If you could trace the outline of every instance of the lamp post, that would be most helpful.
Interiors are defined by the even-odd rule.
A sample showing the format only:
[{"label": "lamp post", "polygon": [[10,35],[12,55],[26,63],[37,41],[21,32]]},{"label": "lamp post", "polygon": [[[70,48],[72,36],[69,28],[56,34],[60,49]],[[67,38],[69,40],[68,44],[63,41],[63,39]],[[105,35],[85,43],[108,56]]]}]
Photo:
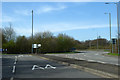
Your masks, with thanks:
[{"label": "lamp post", "polygon": [[[117,20],[118,32],[118,55],[120,55],[119,51],[120,53],[119,48],[119,20],[118,16],[119,18],[118,6],[118,2],[113,4],[116,4],[117,8]],[[107,4],[112,4],[110,3],[104,3]],[[119,2],[120,2],[120,1],[119,0]]]},{"label": "lamp post", "polygon": [[111,13],[103,13],[105,14],[109,14],[109,22],[110,34],[110,50],[112,53],[111,44]]},{"label": "lamp post", "polygon": [[30,53],[33,53],[33,9],[32,12],[32,52]]}]

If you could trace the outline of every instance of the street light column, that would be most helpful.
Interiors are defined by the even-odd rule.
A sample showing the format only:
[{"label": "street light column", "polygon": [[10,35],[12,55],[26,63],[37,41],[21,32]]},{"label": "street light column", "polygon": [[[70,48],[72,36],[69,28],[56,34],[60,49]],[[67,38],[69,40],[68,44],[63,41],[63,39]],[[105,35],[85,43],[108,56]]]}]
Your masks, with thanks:
[{"label": "street light column", "polygon": [[118,32],[118,55],[120,55],[119,50],[119,20],[118,16],[119,18],[118,7],[118,3],[116,3],[117,7],[117,20]]},{"label": "street light column", "polygon": [[109,14],[109,22],[110,34],[110,52],[113,53],[112,50],[113,52],[112,48],[112,44],[111,37],[111,13],[106,13],[104,14]]},{"label": "street light column", "polygon": [[33,9],[32,11],[32,54],[33,52]]},{"label": "street light column", "polygon": [[110,31],[110,43],[111,41],[111,13],[109,13],[109,19]]},{"label": "street light column", "polygon": [[111,46],[112,44],[111,37],[111,13],[109,13],[109,20],[110,32],[110,47],[112,54],[113,52],[112,48],[113,49]]}]

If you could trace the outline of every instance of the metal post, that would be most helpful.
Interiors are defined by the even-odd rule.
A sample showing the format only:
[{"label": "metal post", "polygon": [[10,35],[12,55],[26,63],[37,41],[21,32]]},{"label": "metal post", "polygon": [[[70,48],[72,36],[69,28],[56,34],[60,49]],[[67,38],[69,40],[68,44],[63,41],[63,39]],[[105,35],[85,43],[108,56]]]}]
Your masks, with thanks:
[{"label": "metal post", "polygon": [[116,4],[117,6],[117,20],[118,32],[118,55],[120,55],[119,50],[119,20],[118,16],[119,18],[118,7],[118,3]]},{"label": "metal post", "polygon": [[[120,16],[118,12],[118,5],[120,2],[120,1],[116,3],[113,3],[117,5],[117,20],[118,32],[118,55],[120,55],[119,46],[119,16]],[[111,4],[109,3],[104,3],[107,4]]]},{"label": "metal post", "polygon": [[109,19],[110,31],[110,42],[111,40],[111,13],[109,13]]},{"label": "metal post", "polygon": [[33,52],[33,9],[32,11],[32,54]]},{"label": "metal post", "polygon": [[89,44],[90,50],[91,48],[91,42],[90,40]]},{"label": "metal post", "polygon": [[112,48],[114,47],[111,47],[111,17],[111,13],[109,13],[109,20],[110,32],[110,47],[111,51],[110,49],[110,51],[113,53],[113,48],[112,50],[111,48]]},{"label": "metal post", "polygon": [[113,42],[112,45],[112,53],[114,52],[113,49],[114,51],[113,46]]},{"label": "metal post", "polygon": [[111,13],[106,13],[104,14],[109,14],[109,22],[110,34],[110,52],[112,53],[113,52],[112,49],[113,51],[112,47],[111,34]]},{"label": "metal post", "polygon": [[116,50],[116,38],[115,41],[115,53],[117,53]]},{"label": "metal post", "polygon": [[97,51],[98,49],[98,33],[97,35]]}]

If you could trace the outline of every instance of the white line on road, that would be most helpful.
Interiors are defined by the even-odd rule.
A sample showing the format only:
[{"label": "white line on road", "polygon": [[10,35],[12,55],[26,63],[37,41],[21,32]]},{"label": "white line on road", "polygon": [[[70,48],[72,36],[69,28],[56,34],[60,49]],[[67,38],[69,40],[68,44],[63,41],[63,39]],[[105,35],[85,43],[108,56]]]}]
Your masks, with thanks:
[{"label": "white line on road", "polygon": [[120,64],[116,64],[114,64],[118,66],[119,65],[120,65]]},{"label": "white line on road", "polygon": [[86,61],[95,62],[95,60],[94,60],[88,60]]},{"label": "white line on road", "polygon": [[86,54],[84,53],[78,53],[81,54]]},{"label": "white line on road", "polygon": [[15,58],[15,62],[17,62],[18,57],[16,55]]},{"label": "white line on road", "polygon": [[10,80],[13,80],[15,78],[11,77]]},{"label": "white line on road", "polygon": [[13,73],[15,73],[15,68],[17,67],[13,66],[12,74]]},{"label": "white line on road", "polygon": [[106,64],[107,62],[98,61],[96,62]]},{"label": "white line on road", "polygon": [[94,54],[97,55],[99,54]]},{"label": "white line on road", "polygon": [[84,60],[86,59],[80,58],[80,60]]},{"label": "white line on road", "polygon": [[16,61],[13,63],[16,64]]}]

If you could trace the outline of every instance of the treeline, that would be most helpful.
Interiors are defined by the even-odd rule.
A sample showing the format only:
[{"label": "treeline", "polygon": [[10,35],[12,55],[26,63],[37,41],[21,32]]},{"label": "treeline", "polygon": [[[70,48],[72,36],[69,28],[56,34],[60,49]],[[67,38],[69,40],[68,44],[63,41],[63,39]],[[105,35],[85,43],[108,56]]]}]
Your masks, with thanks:
[{"label": "treeline", "polygon": [[34,54],[37,50],[38,53],[53,53],[64,52],[68,52],[72,51],[76,49],[80,50],[81,49],[96,49],[98,45],[99,50],[100,49],[105,49],[109,48],[109,41],[105,40],[107,39],[98,38],[100,39],[91,40],[87,40],[83,42],[81,42],[65,34],[61,34],[63,33],[56,35],[58,36],[54,36],[53,33],[49,32],[50,31],[46,32],[40,32],[35,34],[33,38],[33,40],[32,40],[32,36],[28,37],[24,36],[16,36],[16,33],[12,27],[10,26],[11,27],[6,27],[2,29],[2,47],[4,50],[2,51],[9,53],[31,53],[32,47],[32,42],[35,44],[41,44],[41,47],[36,50],[34,48]]}]

